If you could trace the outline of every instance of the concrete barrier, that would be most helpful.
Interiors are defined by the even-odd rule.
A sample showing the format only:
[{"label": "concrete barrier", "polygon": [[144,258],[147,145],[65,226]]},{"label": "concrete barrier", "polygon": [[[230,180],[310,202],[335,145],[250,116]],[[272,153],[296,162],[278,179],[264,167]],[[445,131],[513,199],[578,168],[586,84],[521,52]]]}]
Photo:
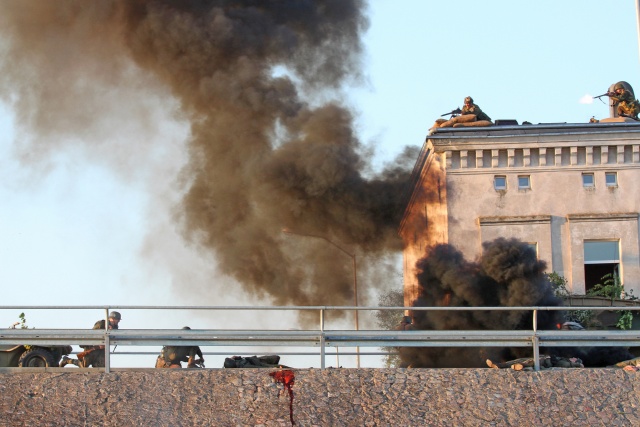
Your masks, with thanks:
[{"label": "concrete barrier", "polygon": [[[424,426],[547,425],[559,426],[606,425],[640,426],[640,373],[613,369],[554,369],[537,372],[485,369],[295,369],[293,418],[297,426]],[[0,425],[85,426],[290,426],[289,397],[282,384],[274,383],[270,369],[138,370],[121,369],[106,373],[100,371],[55,368],[47,371],[0,372]]]}]

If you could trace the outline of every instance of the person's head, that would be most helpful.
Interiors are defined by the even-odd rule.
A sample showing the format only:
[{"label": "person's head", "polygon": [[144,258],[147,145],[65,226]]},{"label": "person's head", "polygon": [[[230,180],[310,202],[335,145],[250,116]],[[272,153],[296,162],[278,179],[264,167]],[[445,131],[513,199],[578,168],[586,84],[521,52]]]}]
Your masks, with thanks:
[{"label": "person's head", "polygon": [[116,311],[112,311],[109,315],[109,322],[112,327],[117,327],[121,319],[121,315],[120,313]]},{"label": "person's head", "polygon": [[625,90],[623,85],[621,83],[617,83],[614,87],[614,92],[621,94]]},{"label": "person's head", "polygon": [[464,104],[467,106],[473,105],[473,101],[472,97],[469,96],[464,99]]},{"label": "person's head", "polygon": [[188,326],[185,326],[181,329],[185,330],[189,330],[192,329]]}]

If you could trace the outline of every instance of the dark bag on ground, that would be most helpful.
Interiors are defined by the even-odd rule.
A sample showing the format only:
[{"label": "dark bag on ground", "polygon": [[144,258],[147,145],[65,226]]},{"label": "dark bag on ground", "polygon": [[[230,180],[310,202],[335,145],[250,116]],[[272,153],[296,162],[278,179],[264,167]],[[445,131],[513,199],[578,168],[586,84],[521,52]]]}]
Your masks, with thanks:
[{"label": "dark bag on ground", "polygon": [[287,367],[279,364],[280,356],[276,355],[266,355],[264,356],[254,356],[248,357],[234,356],[230,358],[225,358],[224,364],[224,368],[270,368]]}]

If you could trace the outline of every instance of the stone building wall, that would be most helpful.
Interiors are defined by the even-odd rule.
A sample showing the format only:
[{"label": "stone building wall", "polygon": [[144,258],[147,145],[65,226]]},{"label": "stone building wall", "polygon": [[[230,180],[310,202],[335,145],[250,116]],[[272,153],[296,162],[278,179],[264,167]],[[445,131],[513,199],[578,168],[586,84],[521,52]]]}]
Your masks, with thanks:
[{"label": "stone building wall", "polygon": [[547,263],[548,272],[554,271],[565,277],[571,293],[584,294],[594,277],[585,277],[584,245],[588,241],[605,241],[618,242],[620,255],[618,272],[626,289],[637,295],[640,291],[640,200],[637,196],[637,183],[640,177],[640,123],[560,124],[516,126],[496,126],[488,128],[439,128],[428,136],[414,169],[411,191],[399,232],[403,240],[405,301],[413,301],[418,292],[414,262],[425,255],[425,248],[444,242],[453,246],[470,261],[482,254],[482,243],[499,237],[516,238],[535,246],[539,258]]},{"label": "stone building wall", "polygon": [[[537,372],[483,369],[306,369],[295,370],[293,417],[297,426],[448,426],[523,425],[584,426],[589,425],[640,426],[640,374],[616,369],[562,369]],[[291,426],[289,418],[289,397],[281,385],[273,382],[269,369],[149,370],[118,370],[107,374],[89,370],[62,370],[58,368],[48,371],[0,371],[0,426]]]}]

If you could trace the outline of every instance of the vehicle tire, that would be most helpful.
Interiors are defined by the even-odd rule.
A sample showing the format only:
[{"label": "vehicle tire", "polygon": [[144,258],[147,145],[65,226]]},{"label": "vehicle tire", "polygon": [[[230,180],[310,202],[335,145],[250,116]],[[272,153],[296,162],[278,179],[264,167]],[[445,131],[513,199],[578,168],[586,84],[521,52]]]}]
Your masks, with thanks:
[{"label": "vehicle tire", "polygon": [[46,349],[42,348],[34,348],[24,352],[20,357],[18,365],[20,367],[56,367],[58,366],[54,359],[54,357],[51,352]]}]

